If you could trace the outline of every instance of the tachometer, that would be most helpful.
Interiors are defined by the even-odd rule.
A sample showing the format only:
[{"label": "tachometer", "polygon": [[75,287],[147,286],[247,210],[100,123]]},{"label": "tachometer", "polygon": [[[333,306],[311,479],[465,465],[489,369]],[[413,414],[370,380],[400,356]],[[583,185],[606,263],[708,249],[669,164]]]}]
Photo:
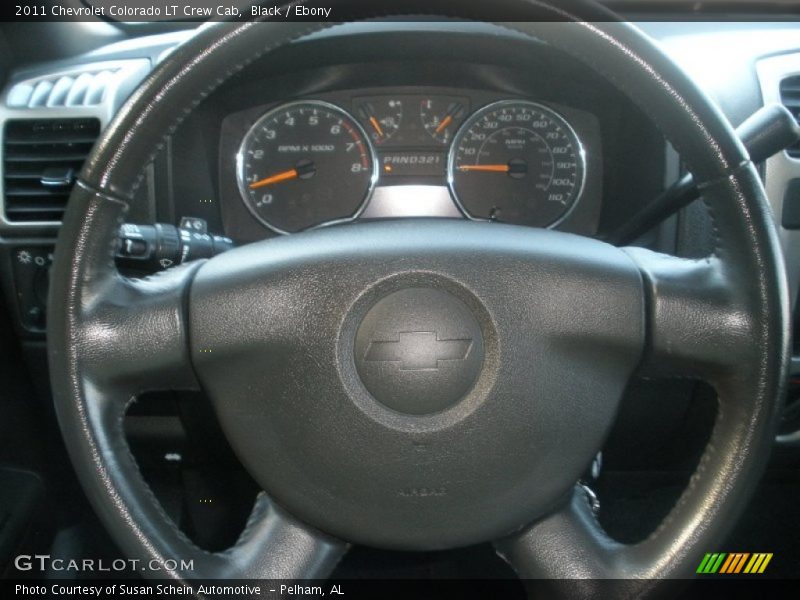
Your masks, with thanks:
[{"label": "tachometer", "polygon": [[577,201],[582,189],[585,171],[585,159],[579,139],[564,118],[551,109],[533,102],[512,100],[494,103],[478,111],[466,121],[455,137],[449,157],[448,179],[454,198],[468,217],[544,227],[552,225],[563,219]]},{"label": "tachometer", "polygon": [[360,213],[377,179],[377,162],[364,130],[351,116],[336,106],[320,101],[298,101],[277,107],[260,118],[246,134],[237,157],[237,170],[239,187],[246,205],[253,215],[268,227],[279,233],[289,233],[328,223],[352,219]]}]

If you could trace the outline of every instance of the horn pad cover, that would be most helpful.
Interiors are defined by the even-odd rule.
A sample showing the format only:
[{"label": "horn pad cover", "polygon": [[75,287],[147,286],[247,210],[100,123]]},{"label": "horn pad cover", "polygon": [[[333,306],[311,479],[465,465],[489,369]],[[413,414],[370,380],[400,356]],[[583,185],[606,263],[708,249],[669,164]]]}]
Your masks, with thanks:
[{"label": "horn pad cover", "polygon": [[357,371],[366,388],[375,399],[385,406],[401,413],[420,415],[440,412],[462,398],[473,386],[483,365],[484,347],[480,326],[464,302],[444,291],[430,288],[411,288],[397,291],[379,300],[366,315],[357,331],[354,352]]},{"label": "horn pad cover", "polygon": [[378,547],[422,550],[463,546],[503,536],[547,513],[566,498],[603,443],[630,375],[640,361],[644,340],[644,297],[639,269],[626,253],[603,242],[546,230],[442,219],[413,219],[331,227],[251,244],[219,255],[200,267],[191,287],[189,306],[192,361],[198,378],[211,401],[231,446],[254,479],[275,501],[304,522],[347,541]]}]

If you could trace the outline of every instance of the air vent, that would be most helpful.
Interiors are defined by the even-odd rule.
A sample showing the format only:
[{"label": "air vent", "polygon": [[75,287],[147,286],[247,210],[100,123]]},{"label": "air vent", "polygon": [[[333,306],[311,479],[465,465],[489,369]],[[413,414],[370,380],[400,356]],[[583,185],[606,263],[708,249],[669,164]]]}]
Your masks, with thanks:
[{"label": "air vent", "polygon": [[[800,123],[800,75],[784,79],[781,83],[780,87],[781,101],[792,113]],[[787,153],[794,158],[800,158],[800,141],[787,150]]]},{"label": "air vent", "polygon": [[25,82],[15,85],[9,92],[7,100],[8,106],[14,108],[71,107],[87,107],[96,106],[102,103],[107,92],[110,88],[121,68],[85,72],[75,75],[65,75],[48,78],[43,78],[30,82]]},{"label": "air vent", "polygon": [[49,222],[61,220],[74,181],[100,132],[100,120],[92,118],[74,119],[30,119],[5,121],[3,148],[5,210],[7,220],[13,222]]}]

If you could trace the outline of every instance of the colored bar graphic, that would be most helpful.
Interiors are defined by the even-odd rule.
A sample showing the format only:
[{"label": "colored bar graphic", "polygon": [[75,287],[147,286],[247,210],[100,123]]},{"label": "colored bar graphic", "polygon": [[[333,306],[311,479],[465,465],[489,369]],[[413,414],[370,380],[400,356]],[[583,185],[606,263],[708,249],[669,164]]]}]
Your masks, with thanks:
[{"label": "colored bar graphic", "polygon": [[706,566],[710,559],[710,554],[706,553],[703,560],[701,562],[696,571],[696,573],[705,573]]},{"label": "colored bar graphic", "polygon": [[749,553],[742,553],[739,561],[736,566],[734,573],[740,573],[740,572],[744,566],[747,559],[750,555]]},{"label": "colored bar graphic", "polygon": [[699,574],[759,574],[764,573],[767,566],[773,557],[773,553],[706,553],[696,571]]},{"label": "colored bar graphic", "polygon": [[720,569],[720,573],[728,573],[731,568],[736,563],[738,559],[738,554],[731,554],[730,553]]},{"label": "colored bar graphic", "polygon": [[717,559],[711,568],[711,573],[716,573],[721,565],[722,562],[726,555],[725,553],[720,553]]},{"label": "colored bar graphic", "polygon": [[717,553],[709,554],[707,553],[696,572],[704,574],[713,574],[717,572],[723,560],[727,555],[724,553]]},{"label": "colored bar graphic", "polygon": [[743,567],[747,558],[751,555],[748,553],[730,553],[726,561],[723,565],[719,572],[726,574],[739,573]]},{"label": "colored bar graphic", "polygon": [[763,573],[771,559],[773,555],[772,553],[758,553],[753,555],[750,561],[744,571],[744,573],[757,574]]}]

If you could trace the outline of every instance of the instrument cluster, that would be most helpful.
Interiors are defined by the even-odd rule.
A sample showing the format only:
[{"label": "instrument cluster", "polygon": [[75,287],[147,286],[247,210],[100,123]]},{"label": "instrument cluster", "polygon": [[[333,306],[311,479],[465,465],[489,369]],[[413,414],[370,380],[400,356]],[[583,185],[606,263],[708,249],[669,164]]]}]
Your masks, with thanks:
[{"label": "instrument cluster", "polygon": [[[260,223],[276,233],[292,233],[319,226],[359,219],[377,188],[402,185],[435,186],[446,189],[454,205],[466,218],[551,228],[564,220],[581,200],[587,177],[587,150],[578,130],[587,128],[580,112],[546,102],[525,98],[511,98],[472,93],[429,93],[355,93],[304,98],[274,105],[260,112],[251,111],[243,121],[235,168],[237,186],[245,206]],[[583,120],[582,127],[574,127],[571,119]]]}]

